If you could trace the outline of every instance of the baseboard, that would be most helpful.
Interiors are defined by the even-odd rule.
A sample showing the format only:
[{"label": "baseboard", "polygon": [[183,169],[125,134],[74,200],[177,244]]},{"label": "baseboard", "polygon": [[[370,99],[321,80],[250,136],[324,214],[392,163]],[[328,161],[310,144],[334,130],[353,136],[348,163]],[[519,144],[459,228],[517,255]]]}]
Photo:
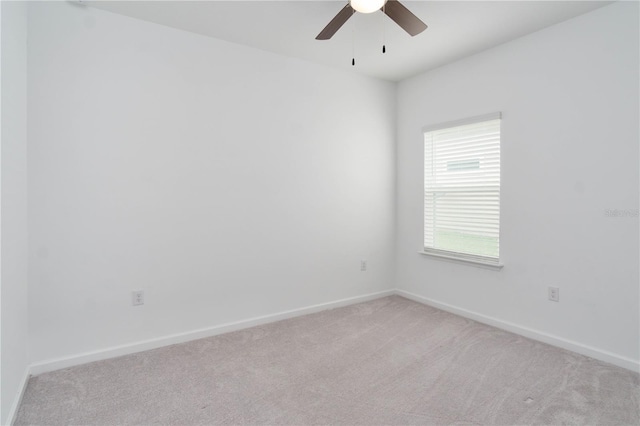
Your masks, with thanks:
[{"label": "baseboard", "polygon": [[25,374],[23,388],[12,409],[11,416],[15,415],[30,375],[35,375],[83,364],[144,351],[170,345],[213,336],[304,315],[367,301],[395,294],[424,304],[523,336],[619,366],[632,371],[640,372],[640,362],[629,358],[536,330],[447,304],[399,289],[395,289],[348,298],[301,308],[224,324],[124,345],[112,347],[90,352],[54,359],[32,364]]},{"label": "baseboard", "polygon": [[170,345],[213,336],[269,323],[299,316],[336,308],[388,296],[395,294],[395,290],[388,290],[334,301],[252,318],[245,320],[227,323],[210,327],[129,344],[112,347],[90,352],[39,362],[31,365],[30,374],[36,375],[87,363],[135,353]]},{"label": "baseboard", "polygon": [[14,425],[18,412],[21,403],[30,377],[30,369],[31,368],[27,367],[24,372],[19,390],[15,398],[8,414],[6,418],[8,422],[7,425]]},{"label": "baseboard", "polygon": [[610,352],[592,347],[573,341],[539,331],[461,308],[421,296],[402,290],[396,289],[395,294],[415,301],[424,304],[464,317],[529,338],[587,356],[602,361],[636,372],[640,372],[640,361],[618,355]]}]

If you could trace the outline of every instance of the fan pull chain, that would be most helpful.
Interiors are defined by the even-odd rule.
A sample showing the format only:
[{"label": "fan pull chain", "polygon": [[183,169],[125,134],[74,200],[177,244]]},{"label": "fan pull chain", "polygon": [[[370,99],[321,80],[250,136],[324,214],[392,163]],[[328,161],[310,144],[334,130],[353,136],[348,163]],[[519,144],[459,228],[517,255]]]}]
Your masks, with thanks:
[{"label": "fan pull chain", "polygon": [[383,54],[386,53],[386,45],[385,38],[386,40],[385,33],[385,13],[386,1],[382,8],[382,22],[381,20],[382,26],[382,40],[383,44],[382,47],[382,52]]},{"label": "fan pull chain", "polygon": [[355,66],[355,22],[353,22],[351,26],[352,28],[352,66]]}]

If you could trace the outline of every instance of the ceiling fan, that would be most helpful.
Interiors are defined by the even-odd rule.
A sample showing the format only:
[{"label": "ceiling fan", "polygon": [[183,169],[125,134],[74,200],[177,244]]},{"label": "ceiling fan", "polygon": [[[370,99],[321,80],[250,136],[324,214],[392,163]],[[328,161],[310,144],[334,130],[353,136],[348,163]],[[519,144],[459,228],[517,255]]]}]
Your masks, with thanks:
[{"label": "ceiling fan", "polygon": [[408,33],[412,36],[419,34],[427,28],[425,24],[397,0],[349,0],[349,2],[329,23],[316,37],[317,40],[326,40],[331,38],[355,12],[370,13],[381,10]]}]

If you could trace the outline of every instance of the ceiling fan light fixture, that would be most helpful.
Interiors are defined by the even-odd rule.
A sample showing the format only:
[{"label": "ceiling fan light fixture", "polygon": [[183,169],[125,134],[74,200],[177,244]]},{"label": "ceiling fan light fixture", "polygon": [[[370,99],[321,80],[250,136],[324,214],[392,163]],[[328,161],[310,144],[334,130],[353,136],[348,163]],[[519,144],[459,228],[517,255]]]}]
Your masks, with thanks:
[{"label": "ceiling fan light fixture", "polygon": [[383,13],[397,24],[410,35],[414,36],[420,33],[426,29],[427,25],[423,22],[397,0],[350,0],[316,37],[317,40],[329,40],[355,13],[355,11],[362,13],[371,13],[376,11],[382,9]]},{"label": "ceiling fan light fixture", "polygon": [[361,13],[371,13],[381,9],[386,2],[386,0],[350,0],[350,4],[352,8]]}]

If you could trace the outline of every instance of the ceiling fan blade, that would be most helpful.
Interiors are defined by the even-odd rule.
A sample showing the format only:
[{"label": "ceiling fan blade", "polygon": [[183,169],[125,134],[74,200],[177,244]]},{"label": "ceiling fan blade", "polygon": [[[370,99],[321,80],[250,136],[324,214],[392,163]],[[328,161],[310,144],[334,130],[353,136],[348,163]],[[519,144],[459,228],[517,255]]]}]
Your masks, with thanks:
[{"label": "ceiling fan blade", "polygon": [[344,24],[353,14],[355,12],[353,8],[348,3],[329,23],[318,35],[316,38],[318,40],[326,40],[331,38]]},{"label": "ceiling fan blade", "polygon": [[427,25],[425,24],[404,6],[396,0],[388,0],[383,8],[384,12],[403,29],[412,36],[419,34],[427,28]]}]

